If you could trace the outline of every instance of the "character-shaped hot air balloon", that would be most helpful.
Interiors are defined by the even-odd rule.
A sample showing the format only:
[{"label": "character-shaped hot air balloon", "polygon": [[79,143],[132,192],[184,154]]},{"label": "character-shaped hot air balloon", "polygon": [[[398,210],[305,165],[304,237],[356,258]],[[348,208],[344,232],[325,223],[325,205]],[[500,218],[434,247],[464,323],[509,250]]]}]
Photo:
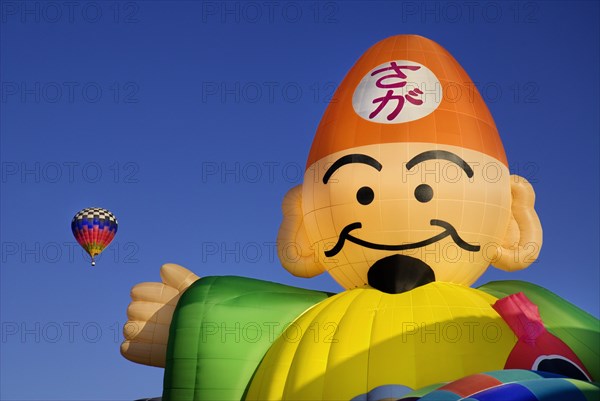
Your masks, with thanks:
[{"label": "character-shaped hot air balloon", "polygon": [[108,246],[115,236],[118,228],[118,223],[116,217],[109,211],[105,209],[92,207],[94,208],[86,208],[80,211],[74,216],[71,224],[71,228],[74,236],[79,243],[91,257],[91,265],[95,267],[95,257],[98,255]]},{"label": "character-shaped hot air balloon", "polygon": [[[576,389],[584,388],[595,393],[587,399],[597,399],[599,389],[586,384],[600,377],[599,320],[540,287],[519,281],[489,283],[481,288],[470,288],[490,265],[508,271],[524,269],[536,260],[542,245],[542,227],[534,207],[535,191],[525,178],[510,174],[508,162],[496,125],[483,99],[458,61],[437,43],[416,35],[399,35],[382,40],[364,53],[340,84],[319,125],[307,161],[304,182],[289,191],[282,203],[283,219],[277,241],[278,256],[284,268],[296,276],[309,278],[326,272],[346,290],[336,295],[240,277],[200,277],[180,266],[168,264],[161,269],[162,283],[139,283],[132,290],[121,353],[132,361],[165,368],[162,401],[369,400],[398,399],[428,386],[503,369],[539,370],[569,377],[569,379],[543,377],[555,399],[575,400]],[[536,387],[527,397],[505,396],[516,387],[507,385],[503,392],[475,398],[480,400],[539,399]],[[473,388],[464,393],[460,382],[438,391],[444,391],[456,398],[485,390],[476,376]],[[512,382],[513,378],[482,378],[484,383]],[[572,391],[559,386],[573,382]]]}]

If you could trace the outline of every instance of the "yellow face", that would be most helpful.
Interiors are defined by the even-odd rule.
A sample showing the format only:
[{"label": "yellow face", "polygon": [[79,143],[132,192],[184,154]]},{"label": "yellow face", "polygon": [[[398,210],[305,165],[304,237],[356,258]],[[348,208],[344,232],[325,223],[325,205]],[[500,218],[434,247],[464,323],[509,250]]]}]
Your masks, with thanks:
[{"label": "yellow face", "polygon": [[302,208],[307,237],[319,262],[345,289],[361,287],[374,282],[415,281],[420,285],[434,280],[470,285],[486,270],[495,254],[498,245],[502,244],[511,216],[511,199],[509,170],[506,166],[483,153],[454,146],[425,143],[391,143],[362,146],[335,153],[320,160],[306,170],[302,192]]}]

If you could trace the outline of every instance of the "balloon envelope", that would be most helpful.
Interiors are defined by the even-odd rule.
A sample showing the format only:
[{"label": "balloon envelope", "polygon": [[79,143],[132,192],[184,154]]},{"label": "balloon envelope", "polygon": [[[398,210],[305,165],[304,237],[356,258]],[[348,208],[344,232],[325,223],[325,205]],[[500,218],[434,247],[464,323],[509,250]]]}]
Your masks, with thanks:
[{"label": "balloon envelope", "polygon": [[546,401],[557,400],[586,401],[596,399],[600,393],[600,388],[598,384],[569,378],[541,371],[514,369],[494,371],[467,376],[449,383],[433,386],[429,389],[418,390],[402,397],[397,401],[458,401],[462,400],[477,401],[510,400],[515,401]]},{"label": "balloon envelope", "polygon": [[434,282],[401,294],[389,294],[368,288],[348,290],[326,299],[306,311],[278,337],[263,358],[254,376],[245,400],[350,400],[377,388],[376,398],[383,392],[388,393],[385,398],[396,399],[409,391],[435,383],[455,380],[470,374],[502,368],[516,340],[510,328],[491,306],[496,299],[482,291],[451,283]]},{"label": "balloon envelope", "polygon": [[92,258],[92,266],[95,266],[95,256],[99,255],[110,243],[115,236],[118,228],[118,223],[116,217],[108,210],[101,208],[87,208],[80,211],[74,216],[71,224],[71,228],[74,236],[78,242]]}]

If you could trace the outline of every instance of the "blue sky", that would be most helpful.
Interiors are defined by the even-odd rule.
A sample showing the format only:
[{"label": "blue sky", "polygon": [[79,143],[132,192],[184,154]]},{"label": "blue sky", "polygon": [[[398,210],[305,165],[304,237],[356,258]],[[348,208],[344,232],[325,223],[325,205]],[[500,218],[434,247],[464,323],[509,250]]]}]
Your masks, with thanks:
[{"label": "blue sky", "polygon": [[[597,2],[311,2],[116,1],[32,2],[1,2],[1,235],[1,309],[2,337],[0,398],[8,400],[124,400],[161,395],[162,370],[134,364],[119,356],[119,346],[131,287],[141,281],[157,281],[160,264],[175,261],[202,275],[240,275],[336,292],[339,286],[325,275],[311,280],[294,279],[279,264],[272,248],[280,221],[280,201],[287,190],[300,182],[312,137],[333,90],[360,55],[376,41],[395,34],[416,33],[433,39],[449,50],[476,82],[493,115],[504,142],[511,169],[533,182],[537,196],[536,207],[544,229],[544,245],[538,262],[525,271],[510,274],[490,268],[477,284],[500,279],[526,280],[544,286],[598,317],[600,308],[599,291],[599,7]],[[117,215],[120,225],[117,237],[92,270],[70,234],[70,220],[77,211],[88,206],[106,207]]]}]

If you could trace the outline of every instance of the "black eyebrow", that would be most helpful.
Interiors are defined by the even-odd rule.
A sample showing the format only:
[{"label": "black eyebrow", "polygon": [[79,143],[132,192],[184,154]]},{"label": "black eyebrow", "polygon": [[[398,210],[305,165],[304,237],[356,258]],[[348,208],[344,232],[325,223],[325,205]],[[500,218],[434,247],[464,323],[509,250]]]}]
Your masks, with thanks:
[{"label": "black eyebrow", "polygon": [[442,150],[432,150],[423,152],[413,157],[406,165],[407,170],[411,170],[416,164],[429,160],[436,159],[442,159],[447,160],[456,164],[463,169],[469,178],[473,177],[474,172],[467,162],[465,161],[457,155],[451,152]]},{"label": "black eyebrow", "polygon": [[380,172],[382,168],[382,164],[375,159],[367,155],[361,154],[350,154],[340,158],[331,165],[328,169],[324,175],[323,179],[323,183],[327,185],[327,183],[334,172],[341,167],[347,164],[356,163],[360,163],[368,165],[374,168]]}]

